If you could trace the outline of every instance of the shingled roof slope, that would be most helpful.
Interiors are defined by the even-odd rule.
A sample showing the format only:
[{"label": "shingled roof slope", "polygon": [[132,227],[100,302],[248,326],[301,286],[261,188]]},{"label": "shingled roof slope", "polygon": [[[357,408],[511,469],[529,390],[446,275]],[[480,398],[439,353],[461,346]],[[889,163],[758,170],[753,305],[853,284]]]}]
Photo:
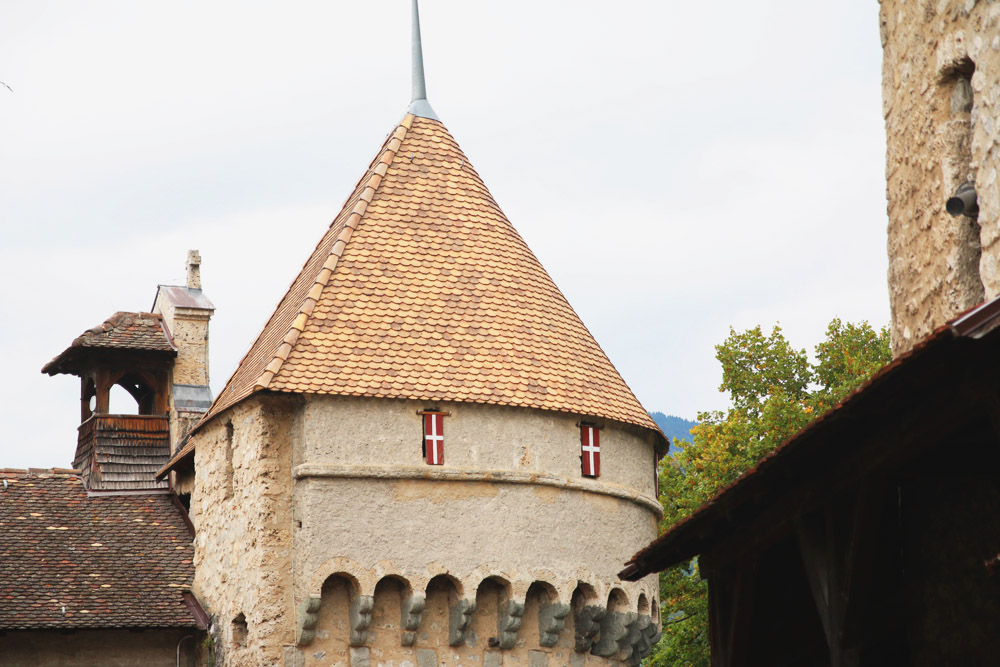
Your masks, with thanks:
[{"label": "shingled roof slope", "polygon": [[68,367],[83,348],[103,348],[163,352],[175,356],[177,350],[169,336],[160,315],[151,313],[117,312],[101,324],[86,331],[75,339],[69,347],[43,367],[42,372],[51,375],[71,371]]},{"label": "shingled roof slope", "polygon": [[183,598],[194,576],[192,539],[180,511],[166,494],[123,495],[89,497],[78,474],[33,472],[1,470],[0,481],[0,596],[0,629],[73,629],[123,627],[141,628],[196,627],[196,622]]},{"label": "shingled roof slope", "polygon": [[658,429],[526,244],[513,228],[449,132],[439,121],[407,115],[379,153],[201,424],[255,392],[262,390],[440,401],[476,402],[546,409],[611,419]]}]

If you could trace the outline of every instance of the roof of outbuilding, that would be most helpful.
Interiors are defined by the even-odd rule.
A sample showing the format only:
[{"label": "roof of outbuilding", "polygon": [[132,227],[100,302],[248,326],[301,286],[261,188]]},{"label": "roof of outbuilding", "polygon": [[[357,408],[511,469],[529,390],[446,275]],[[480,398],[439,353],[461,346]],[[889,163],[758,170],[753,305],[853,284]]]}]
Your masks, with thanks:
[{"label": "roof of outbuilding", "polygon": [[121,627],[139,628],[196,627],[196,621],[184,599],[194,576],[192,539],[183,516],[167,494],[89,496],[77,471],[44,471],[0,470],[0,507],[0,609],[0,629],[73,629]]},{"label": "roof of outbuilding", "polygon": [[[871,448],[870,444],[851,430],[871,431],[869,423],[859,420],[874,413],[882,423],[895,423],[900,421],[899,404],[910,409],[919,404],[915,397],[931,397],[930,390],[917,380],[931,383],[935,391],[955,396],[964,395],[956,387],[970,383],[967,371],[972,368],[981,373],[993,373],[996,353],[986,354],[986,350],[996,350],[1000,325],[1000,297],[995,297],[936,329],[913,348],[893,360],[835,406],[815,419],[760,460],[756,465],[719,491],[691,514],[678,522],[632,557],[618,576],[624,580],[634,581],[705,552],[717,537],[761,510],[768,498],[789,483],[818,486],[816,480],[832,470],[831,460],[845,459],[852,450]],[[896,438],[882,439],[884,446],[902,448],[907,444]],[[789,514],[802,510],[800,505],[786,508]],[[888,395],[894,397],[899,405],[889,405]],[[932,411],[924,411],[922,415],[925,421]],[[963,352],[977,361],[960,357]]]},{"label": "roof of outbuilding", "polygon": [[98,348],[161,352],[176,356],[177,350],[170,337],[160,315],[151,313],[117,312],[101,324],[89,329],[75,339],[69,347],[43,367],[42,372],[51,375],[72,371],[72,363],[84,348]]},{"label": "roof of outbuilding", "polygon": [[260,390],[441,401],[475,402],[526,407],[589,415],[659,430],[526,244],[513,228],[449,132],[439,121],[408,114],[383,146],[202,423]]}]

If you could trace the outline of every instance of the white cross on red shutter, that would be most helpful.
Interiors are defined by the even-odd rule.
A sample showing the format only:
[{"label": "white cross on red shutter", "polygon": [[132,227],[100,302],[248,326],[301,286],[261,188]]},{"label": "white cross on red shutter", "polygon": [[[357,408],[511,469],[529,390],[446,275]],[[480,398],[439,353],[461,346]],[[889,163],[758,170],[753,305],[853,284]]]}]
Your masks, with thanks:
[{"label": "white cross on red shutter", "polygon": [[443,419],[444,415],[440,413],[424,413],[424,445],[426,462],[431,465],[443,465]]},{"label": "white cross on red shutter", "polygon": [[582,467],[582,475],[590,477],[598,477],[600,473],[600,454],[599,431],[597,427],[589,425],[581,425]]}]

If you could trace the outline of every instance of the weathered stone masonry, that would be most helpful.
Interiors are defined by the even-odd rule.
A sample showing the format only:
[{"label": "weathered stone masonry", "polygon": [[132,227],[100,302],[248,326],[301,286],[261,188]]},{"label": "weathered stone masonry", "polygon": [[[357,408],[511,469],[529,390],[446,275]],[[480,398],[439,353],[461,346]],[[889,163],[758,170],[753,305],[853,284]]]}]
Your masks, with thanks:
[{"label": "weathered stone masonry", "polygon": [[[939,325],[983,300],[1000,294],[1000,184],[996,178],[1000,160],[1000,4],[994,0],[881,0],[880,19],[883,50],[883,99],[888,148],[887,169],[889,281],[894,355],[904,352]],[[978,197],[978,219],[946,214],[945,203],[966,180],[974,182]]]},{"label": "weathered stone masonry", "polygon": [[350,664],[502,664],[547,665],[636,663],[658,636],[656,579],[626,584],[615,580],[621,553],[637,547],[656,530],[653,434],[638,428],[606,422],[601,442],[608,462],[600,480],[580,479],[578,450],[571,445],[579,432],[574,416],[488,405],[447,404],[448,465],[436,469],[421,464],[418,402],[318,396],[291,398],[264,394],[238,405],[198,433],[196,490],[191,511],[198,530],[195,591],[212,605],[218,651],[225,664],[337,665],[350,655]]}]

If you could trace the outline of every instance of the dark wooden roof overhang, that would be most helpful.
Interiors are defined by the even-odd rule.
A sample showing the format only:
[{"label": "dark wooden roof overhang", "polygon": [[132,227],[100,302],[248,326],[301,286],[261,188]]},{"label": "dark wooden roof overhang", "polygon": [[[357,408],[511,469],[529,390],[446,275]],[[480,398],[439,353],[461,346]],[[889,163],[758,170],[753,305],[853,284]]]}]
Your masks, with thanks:
[{"label": "dark wooden roof overhang", "polygon": [[105,365],[112,362],[118,365],[146,365],[159,366],[169,364],[177,355],[177,349],[168,330],[159,314],[143,313],[117,312],[101,324],[89,329],[79,336],[62,352],[44,366],[41,372],[52,376],[59,374],[80,375],[96,365]]},{"label": "dark wooden roof overhang", "polygon": [[957,434],[957,424],[984,421],[1000,434],[1000,394],[996,382],[1000,368],[1000,297],[985,303],[939,329],[906,354],[900,356],[835,407],[809,424],[693,513],[632,557],[618,577],[631,582],[700,555],[703,565],[715,566],[754,545],[761,546],[792,527],[795,521],[844,488],[872,474],[917,457]]}]

